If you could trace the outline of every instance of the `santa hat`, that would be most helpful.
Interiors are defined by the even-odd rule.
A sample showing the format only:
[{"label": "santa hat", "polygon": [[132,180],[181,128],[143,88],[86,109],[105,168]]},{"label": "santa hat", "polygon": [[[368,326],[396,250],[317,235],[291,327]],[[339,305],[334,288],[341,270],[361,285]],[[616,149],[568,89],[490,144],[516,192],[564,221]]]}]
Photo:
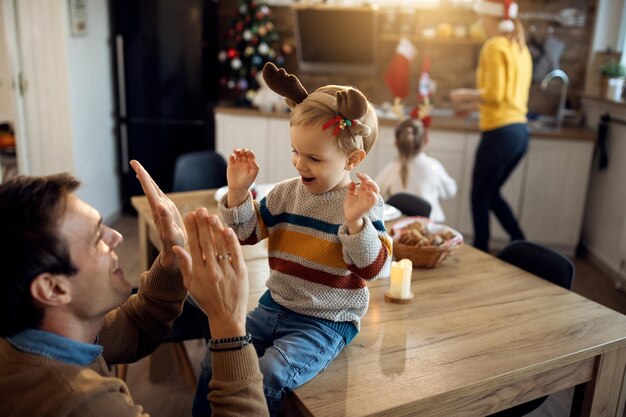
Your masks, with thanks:
[{"label": "santa hat", "polygon": [[503,18],[499,23],[498,27],[502,32],[509,33],[515,29],[515,25],[512,19],[517,17],[519,8],[517,3],[510,0],[475,0],[474,5],[474,10],[476,13],[490,16]]}]

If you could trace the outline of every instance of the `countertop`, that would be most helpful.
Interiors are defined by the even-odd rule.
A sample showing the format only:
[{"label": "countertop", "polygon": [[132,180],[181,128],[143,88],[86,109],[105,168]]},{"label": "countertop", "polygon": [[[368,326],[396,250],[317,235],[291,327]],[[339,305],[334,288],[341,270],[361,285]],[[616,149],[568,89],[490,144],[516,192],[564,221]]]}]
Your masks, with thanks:
[{"label": "countertop", "polygon": [[[476,118],[458,118],[451,115],[451,112],[446,109],[438,109],[433,116],[432,121],[431,128],[439,130],[447,130],[469,132],[479,132],[478,121]],[[596,141],[596,132],[585,127],[563,127],[557,130],[545,130],[535,131],[531,130],[531,138],[535,138],[559,140],[573,140]],[[269,118],[276,118],[287,119],[290,114],[281,112],[263,112],[256,109],[222,106],[218,106],[213,110],[217,113],[246,116],[259,116]],[[398,119],[393,118],[379,117],[379,124],[383,126],[394,126],[398,123]]]}]

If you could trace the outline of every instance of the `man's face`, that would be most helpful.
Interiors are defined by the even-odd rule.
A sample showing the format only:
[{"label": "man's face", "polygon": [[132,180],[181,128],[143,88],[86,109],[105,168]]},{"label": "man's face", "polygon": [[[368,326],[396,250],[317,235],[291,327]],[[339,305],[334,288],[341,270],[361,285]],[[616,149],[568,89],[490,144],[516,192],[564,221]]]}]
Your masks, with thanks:
[{"label": "man's face", "polygon": [[71,284],[72,299],[69,306],[77,317],[81,319],[100,318],[114,308],[120,305],[129,297],[132,287],[130,283],[125,280],[123,271],[118,265],[118,258],[113,249],[122,241],[122,236],[116,231],[102,224],[102,219],[97,210],[87,204],[71,193],[67,200],[67,207],[59,226],[59,231],[68,244],[72,263],[78,269],[78,273],[67,278]]}]

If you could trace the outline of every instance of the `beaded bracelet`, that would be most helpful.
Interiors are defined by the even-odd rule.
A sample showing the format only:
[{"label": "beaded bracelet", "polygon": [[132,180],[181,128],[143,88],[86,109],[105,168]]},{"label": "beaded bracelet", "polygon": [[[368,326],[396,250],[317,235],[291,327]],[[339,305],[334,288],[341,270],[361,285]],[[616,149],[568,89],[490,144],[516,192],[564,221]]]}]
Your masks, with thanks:
[{"label": "beaded bracelet", "polygon": [[236,350],[240,350],[252,342],[252,338],[250,334],[246,334],[245,336],[233,337],[218,339],[209,339],[209,350],[213,352],[232,351]]}]

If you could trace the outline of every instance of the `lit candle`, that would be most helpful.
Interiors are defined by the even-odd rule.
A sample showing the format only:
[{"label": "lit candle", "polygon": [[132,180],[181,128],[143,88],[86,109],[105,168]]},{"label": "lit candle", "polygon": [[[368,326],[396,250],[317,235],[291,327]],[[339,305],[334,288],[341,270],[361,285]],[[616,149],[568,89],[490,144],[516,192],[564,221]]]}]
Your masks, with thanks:
[{"label": "lit candle", "polygon": [[397,299],[407,299],[412,298],[412,294],[410,290],[412,270],[412,262],[408,259],[403,259],[398,262],[392,262],[391,268],[390,283],[388,294],[389,297]]}]

